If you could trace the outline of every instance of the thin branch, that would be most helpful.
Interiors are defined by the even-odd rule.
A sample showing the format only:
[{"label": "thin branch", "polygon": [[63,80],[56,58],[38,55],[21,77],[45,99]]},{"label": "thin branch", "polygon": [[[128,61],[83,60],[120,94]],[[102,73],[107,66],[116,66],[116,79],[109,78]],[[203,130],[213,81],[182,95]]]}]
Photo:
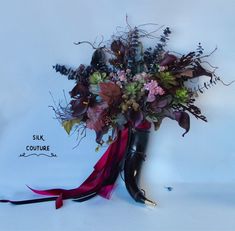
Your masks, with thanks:
[{"label": "thin branch", "polygon": [[211,67],[212,68],[216,70],[217,69],[219,68],[216,66],[211,65],[208,61],[201,61],[201,63],[205,63]]},{"label": "thin branch", "polygon": [[154,25],[155,26],[160,25],[156,23],[145,23],[143,24],[138,25],[138,27],[146,26],[150,25]]},{"label": "thin branch", "polygon": [[215,75],[218,81],[219,81],[225,86],[229,86],[234,83],[235,83],[235,80],[230,81],[232,82],[226,83],[222,80],[221,81],[220,77],[218,77]]},{"label": "thin branch", "polygon": [[132,30],[132,28],[129,23],[128,20],[128,15],[126,13],[126,23],[129,29]]},{"label": "thin branch", "polygon": [[65,94],[65,90],[63,88],[63,93],[66,104],[66,105],[70,105],[69,104],[67,100],[67,98]]},{"label": "thin branch", "polygon": [[98,47],[100,47],[104,40],[104,36],[102,34],[101,36],[101,40],[99,44],[98,43]]},{"label": "thin branch", "polygon": [[[141,33],[145,33],[145,36],[152,35],[153,37],[152,33],[153,34],[157,32],[165,26],[166,25],[163,25],[161,26],[155,30],[148,32],[143,30],[139,30],[143,32]],[[157,38],[157,37],[156,36],[156,38]]]},{"label": "thin branch", "polygon": [[203,56],[197,57],[200,59],[209,57],[218,49],[217,45],[214,49],[215,50],[210,51],[212,52],[208,54]]},{"label": "thin branch", "polygon": [[57,107],[55,100],[50,90],[49,93],[51,97],[55,107]]},{"label": "thin branch", "polygon": [[[80,134],[84,136],[80,137],[80,138],[78,142],[73,148],[74,149],[79,146],[79,145],[83,138],[84,139],[86,136],[86,126],[84,126],[82,132]],[[79,138],[79,133],[78,136]]]},{"label": "thin branch", "polygon": [[95,45],[88,41],[80,41],[78,42],[74,42],[75,45],[85,44],[89,44],[93,49],[98,49],[98,48],[94,46]]}]

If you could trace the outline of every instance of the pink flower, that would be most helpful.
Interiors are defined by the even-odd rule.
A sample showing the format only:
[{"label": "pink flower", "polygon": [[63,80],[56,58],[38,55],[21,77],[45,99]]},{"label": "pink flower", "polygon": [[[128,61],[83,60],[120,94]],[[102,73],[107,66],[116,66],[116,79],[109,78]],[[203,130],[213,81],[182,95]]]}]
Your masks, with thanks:
[{"label": "pink flower", "polygon": [[144,85],[144,89],[149,91],[147,99],[147,102],[153,102],[155,99],[157,94],[158,95],[163,95],[165,93],[163,89],[158,85],[157,81],[153,80],[152,79],[149,83],[145,84]]},{"label": "pink flower", "polygon": [[126,75],[125,71],[121,70],[123,71],[118,71],[118,73],[117,73],[120,81],[126,81],[127,79],[126,80]]}]

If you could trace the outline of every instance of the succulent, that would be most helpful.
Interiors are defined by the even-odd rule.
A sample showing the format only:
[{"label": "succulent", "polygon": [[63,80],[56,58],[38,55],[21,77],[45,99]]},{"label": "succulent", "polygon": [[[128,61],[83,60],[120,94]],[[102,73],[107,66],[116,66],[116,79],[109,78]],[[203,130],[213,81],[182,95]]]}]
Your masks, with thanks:
[{"label": "succulent", "polygon": [[159,76],[158,78],[162,86],[168,89],[168,88],[172,88],[170,87],[177,85],[177,83],[176,79],[170,72],[166,71],[167,72],[161,72],[160,71]]},{"label": "succulent", "polygon": [[189,99],[189,94],[187,89],[185,88],[179,88],[181,89],[177,89],[174,96],[174,103],[177,104],[183,104],[187,103],[187,102]]},{"label": "succulent", "polygon": [[93,73],[89,78],[90,85],[91,84],[92,84],[96,85],[102,82],[104,82],[107,76],[105,72],[99,72],[97,71]]}]

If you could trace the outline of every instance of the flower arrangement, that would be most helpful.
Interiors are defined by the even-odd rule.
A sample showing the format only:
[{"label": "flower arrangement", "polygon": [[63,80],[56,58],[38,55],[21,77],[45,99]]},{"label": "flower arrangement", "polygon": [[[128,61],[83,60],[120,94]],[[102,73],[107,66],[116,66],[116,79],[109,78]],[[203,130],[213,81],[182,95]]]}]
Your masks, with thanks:
[{"label": "flower arrangement", "polygon": [[[10,202],[14,204],[32,203],[56,200],[56,208],[61,208],[64,199],[72,199],[79,202],[87,200],[97,195],[109,198],[119,173],[124,169],[124,181],[129,194],[138,202],[150,205],[157,205],[146,197],[144,190],[139,188],[138,182],[142,163],[144,161],[149,131],[152,125],[157,130],[165,117],[175,120],[185,130],[183,136],[190,130],[190,115],[206,122],[206,118],[195,104],[195,99],[206,89],[214,85],[219,81],[224,84],[222,80],[215,73],[216,69],[206,60],[216,49],[209,54],[204,54],[204,50],[200,43],[196,49],[186,54],[167,51],[167,42],[171,33],[169,27],[161,28],[164,32],[157,38],[153,33],[143,30],[141,26],[132,28],[128,23],[127,30],[113,36],[109,42],[96,46],[88,41],[74,43],[77,45],[85,43],[91,45],[94,51],[89,65],[81,65],[76,69],[69,68],[64,65],[55,64],[54,70],[74,81],[75,85],[70,92],[71,99],[67,105],[53,107],[56,117],[69,135],[74,127],[76,132],[84,137],[87,128],[95,131],[98,148],[105,143],[104,134],[111,134],[106,141],[109,145],[108,149],[96,164],[92,173],[79,187],[72,189],[58,189],[40,190],[30,189],[38,194],[51,196],[51,197],[22,201],[1,200],[1,202]],[[145,48],[143,41],[150,38],[158,39],[154,47]],[[195,83],[194,79],[199,79],[203,77],[208,79],[202,83]]]},{"label": "flower arrangement", "polygon": [[[201,120],[207,121],[205,116],[201,114],[201,110],[195,105],[195,99],[200,92],[214,84],[220,79],[215,73],[215,68],[210,65],[205,59],[210,55],[203,55],[203,49],[200,42],[196,51],[190,52],[185,55],[176,55],[176,53],[167,51],[166,45],[171,33],[169,26],[165,28],[159,40],[154,48],[151,47],[144,49],[141,39],[148,37],[152,35],[136,27],[133,28],[129,27],[128,31],[118,36],[114,36],[109,46],[105,45],[97,48],[87,41],[76,43],[77,44],[88,43],[95,49],[89,66],[81,65],[74,70],[63,65],[58,65],[54,66],[55,70],[63,75],[68,76],[68,79],[75,80],[76,84],[70,93],[71,97],[70,104],[55,110],[57,117],[61,122],[68,134],[74,125],[80,125],[93,130],[96,132],[96,141],[100,146],[105,142],[102,138],[104,134],[111,130],[115,131],[123,129],[127,124],[134,128],[139,126],[143,121],[147,121],[154,125],[155,129],[158,129],[163,119],[167,117],[177,121],[181,127],[185,129],[185,133],[183,135],[189,131],[190,125],[190,114]],[[190,87],[190,81],[195,78],[199,78],[206,75],[209,79],[203,86]],[[205,63],[209,64],[209,70],[204,67]]]}]

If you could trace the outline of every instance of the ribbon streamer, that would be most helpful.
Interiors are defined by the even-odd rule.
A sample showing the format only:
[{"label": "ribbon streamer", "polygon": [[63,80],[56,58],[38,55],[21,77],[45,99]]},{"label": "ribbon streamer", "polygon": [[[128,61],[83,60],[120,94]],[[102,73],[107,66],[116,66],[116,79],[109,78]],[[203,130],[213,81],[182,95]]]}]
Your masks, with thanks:
[{"label": "ribbon streamer", "polygon": [[23,204],[36,203],[48,201],[56,201],[55,205],[57,210],[63,206],[63,200],[68,199],[75,199],[75,201],[81,202],[89,199],[94,196],[99,195],[107,199],[109,199],[120,170],[123,158],[127,149],[128,143],[129,131],[128,127],[122,131],[119,131],[116,139],[109,147],[103,155],[99,160],[94,167],[94,170],[91,174],[79,187],[72,189],[68,190],[64,189],[59,189],[37,190],[32,188],[28,186],[32,191],[38,194],[53,197],[41,198],[37,199],[16,201],[8,200],[0,200],[0,202],[7,202],[18,205],[19,204]]}]

